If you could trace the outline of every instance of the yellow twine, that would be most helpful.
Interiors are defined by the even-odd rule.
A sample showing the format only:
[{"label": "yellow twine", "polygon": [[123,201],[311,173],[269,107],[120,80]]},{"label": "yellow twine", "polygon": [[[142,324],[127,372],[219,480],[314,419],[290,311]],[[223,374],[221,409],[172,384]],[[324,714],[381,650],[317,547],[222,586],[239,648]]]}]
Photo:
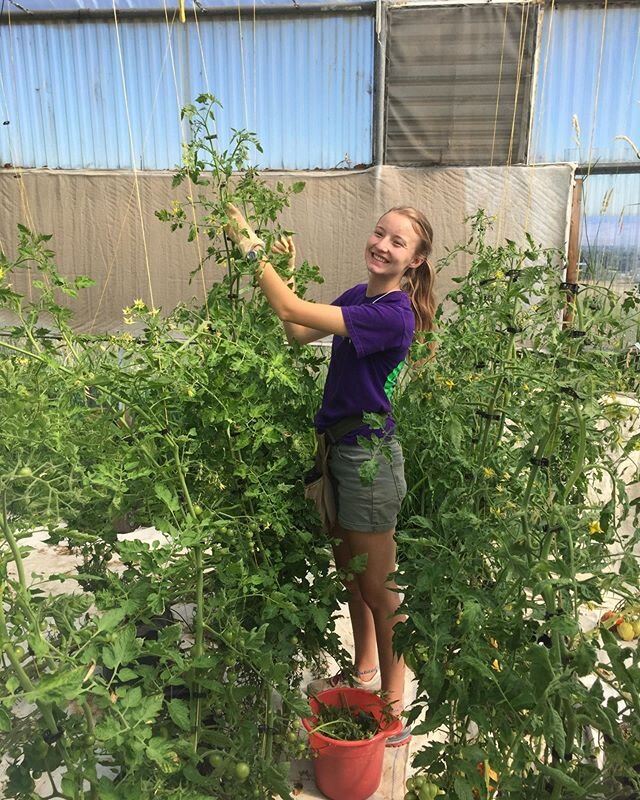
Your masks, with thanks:
[{"label": "yellow twine", "polygon": [[[172,43],[172,34],[173,22],[169,22],[166,0],[164,4],[165,16],[165,24],[167,31],[167,49],[169,54],[175,91],[181,143],[181,149],[185,143],[181,117],[182,103],[180,94],[176,67]],[[190,204],[192,219],[196,232],[195,240],[198,256],[198,263],[203,264],[203,249],[194,204]],[[194,16],[199,43],[202,63],[206,87],[208,92],[208,78],[197,16],[197,10],[194,6]],[[207,287],[204,275],[204,270],[200,269],[200,278],[203,294],[206,298]],[[187,175],[187,181],[189,196],[193,197],[193,185],[191,179]],[[208,319],[208,307],[206,313]]]},{"label": "yellow twine", "polygon": [[115,0],[112,0],[116,35],[123,92],[131,155],[135,189],[142,235],[145,263],[151,307],[155,308],[147,242],[145,228],[138,173],[135,163],[136,159],[130,115],[122,49]]}]

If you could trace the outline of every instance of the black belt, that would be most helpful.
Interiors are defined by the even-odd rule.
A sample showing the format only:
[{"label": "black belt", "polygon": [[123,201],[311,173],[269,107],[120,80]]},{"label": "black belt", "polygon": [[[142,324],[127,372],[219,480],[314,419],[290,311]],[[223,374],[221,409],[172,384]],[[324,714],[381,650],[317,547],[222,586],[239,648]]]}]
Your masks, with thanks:
[{"label": "black belt", "polygon": [[334,445],[342,439],[343,437],[364,425],[362,415],[344,418],[328,428],[323,432],[329,442]]}]

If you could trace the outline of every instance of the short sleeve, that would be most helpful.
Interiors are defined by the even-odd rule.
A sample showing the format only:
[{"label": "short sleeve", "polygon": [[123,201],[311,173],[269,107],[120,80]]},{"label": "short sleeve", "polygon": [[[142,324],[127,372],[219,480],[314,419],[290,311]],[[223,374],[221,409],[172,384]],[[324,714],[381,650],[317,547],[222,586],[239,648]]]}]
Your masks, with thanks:
[{"label": "short sleeve", "polygon": [[410,307],[397,303],[377,303],[365,305],[343,306],[343,313],[347,330],[359,358],[378,352],[400,347],[405,348],[409,346],[412,340],[414,331],[414,318]]}]

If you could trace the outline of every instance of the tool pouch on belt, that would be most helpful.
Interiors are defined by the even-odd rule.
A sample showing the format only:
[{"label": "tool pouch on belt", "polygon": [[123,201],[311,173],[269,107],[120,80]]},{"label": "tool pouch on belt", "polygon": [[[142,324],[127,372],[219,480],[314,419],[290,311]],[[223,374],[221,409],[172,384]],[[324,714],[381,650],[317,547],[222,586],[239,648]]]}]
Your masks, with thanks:
[{"label": "tool pouch on belt", "polygon": [[328,461],[331,445],[337,443],[342,437],[355,430],[363,424],[362,417],[350,417],[342,420],[322,433],[316,433],[316,452],[314,468],[304,475],[304,490],[305,498],[314,503],[320,517],[322,533],[327,534],[332,530],[337,518],[337,511],[333,487],[329,471]]}]

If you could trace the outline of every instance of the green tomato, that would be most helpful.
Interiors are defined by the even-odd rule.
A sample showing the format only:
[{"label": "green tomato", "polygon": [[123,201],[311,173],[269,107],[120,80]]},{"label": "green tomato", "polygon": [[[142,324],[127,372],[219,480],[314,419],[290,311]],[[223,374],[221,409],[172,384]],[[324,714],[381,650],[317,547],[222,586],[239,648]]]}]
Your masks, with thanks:
[{"label": "green tomato", "polygon": [[218,752],[214,752],[209,754],[208,759],[210,765],[218,772],[224,768],[225,762],[224,758],[222,754]]},{"label": "green tomato", "polygon": [[203,512],[203,508],[199,505],[197,504],[193,506],[193,508],[194,514],[197,516],[201,516]]},{"label": "green tomato", "polygon": [[244,782],[248,778],[250,774],[250,766],[245,762],[239,762],[235,764],[234,772],[236,777],[240,782]]},{"label": "green tomato", "polygon": [[437,785],[432,783],[426,783],[418,789],[417,793],[418,793],[419,800],[435,800],[438,793],[439,789]]},{"label": "green tomato", "polygon": [[18,477],[24,478],[28,478],[33,476],[33,472],[31,468],[27,466],[23,466],[25,467],[20,468],[17,473]]},{"label": "green tomato", "polygon": [[16,646],[14,649],[14,655],[17,660],[21,661],[23,660],[26,654],[24,647],[20,646]]}]

